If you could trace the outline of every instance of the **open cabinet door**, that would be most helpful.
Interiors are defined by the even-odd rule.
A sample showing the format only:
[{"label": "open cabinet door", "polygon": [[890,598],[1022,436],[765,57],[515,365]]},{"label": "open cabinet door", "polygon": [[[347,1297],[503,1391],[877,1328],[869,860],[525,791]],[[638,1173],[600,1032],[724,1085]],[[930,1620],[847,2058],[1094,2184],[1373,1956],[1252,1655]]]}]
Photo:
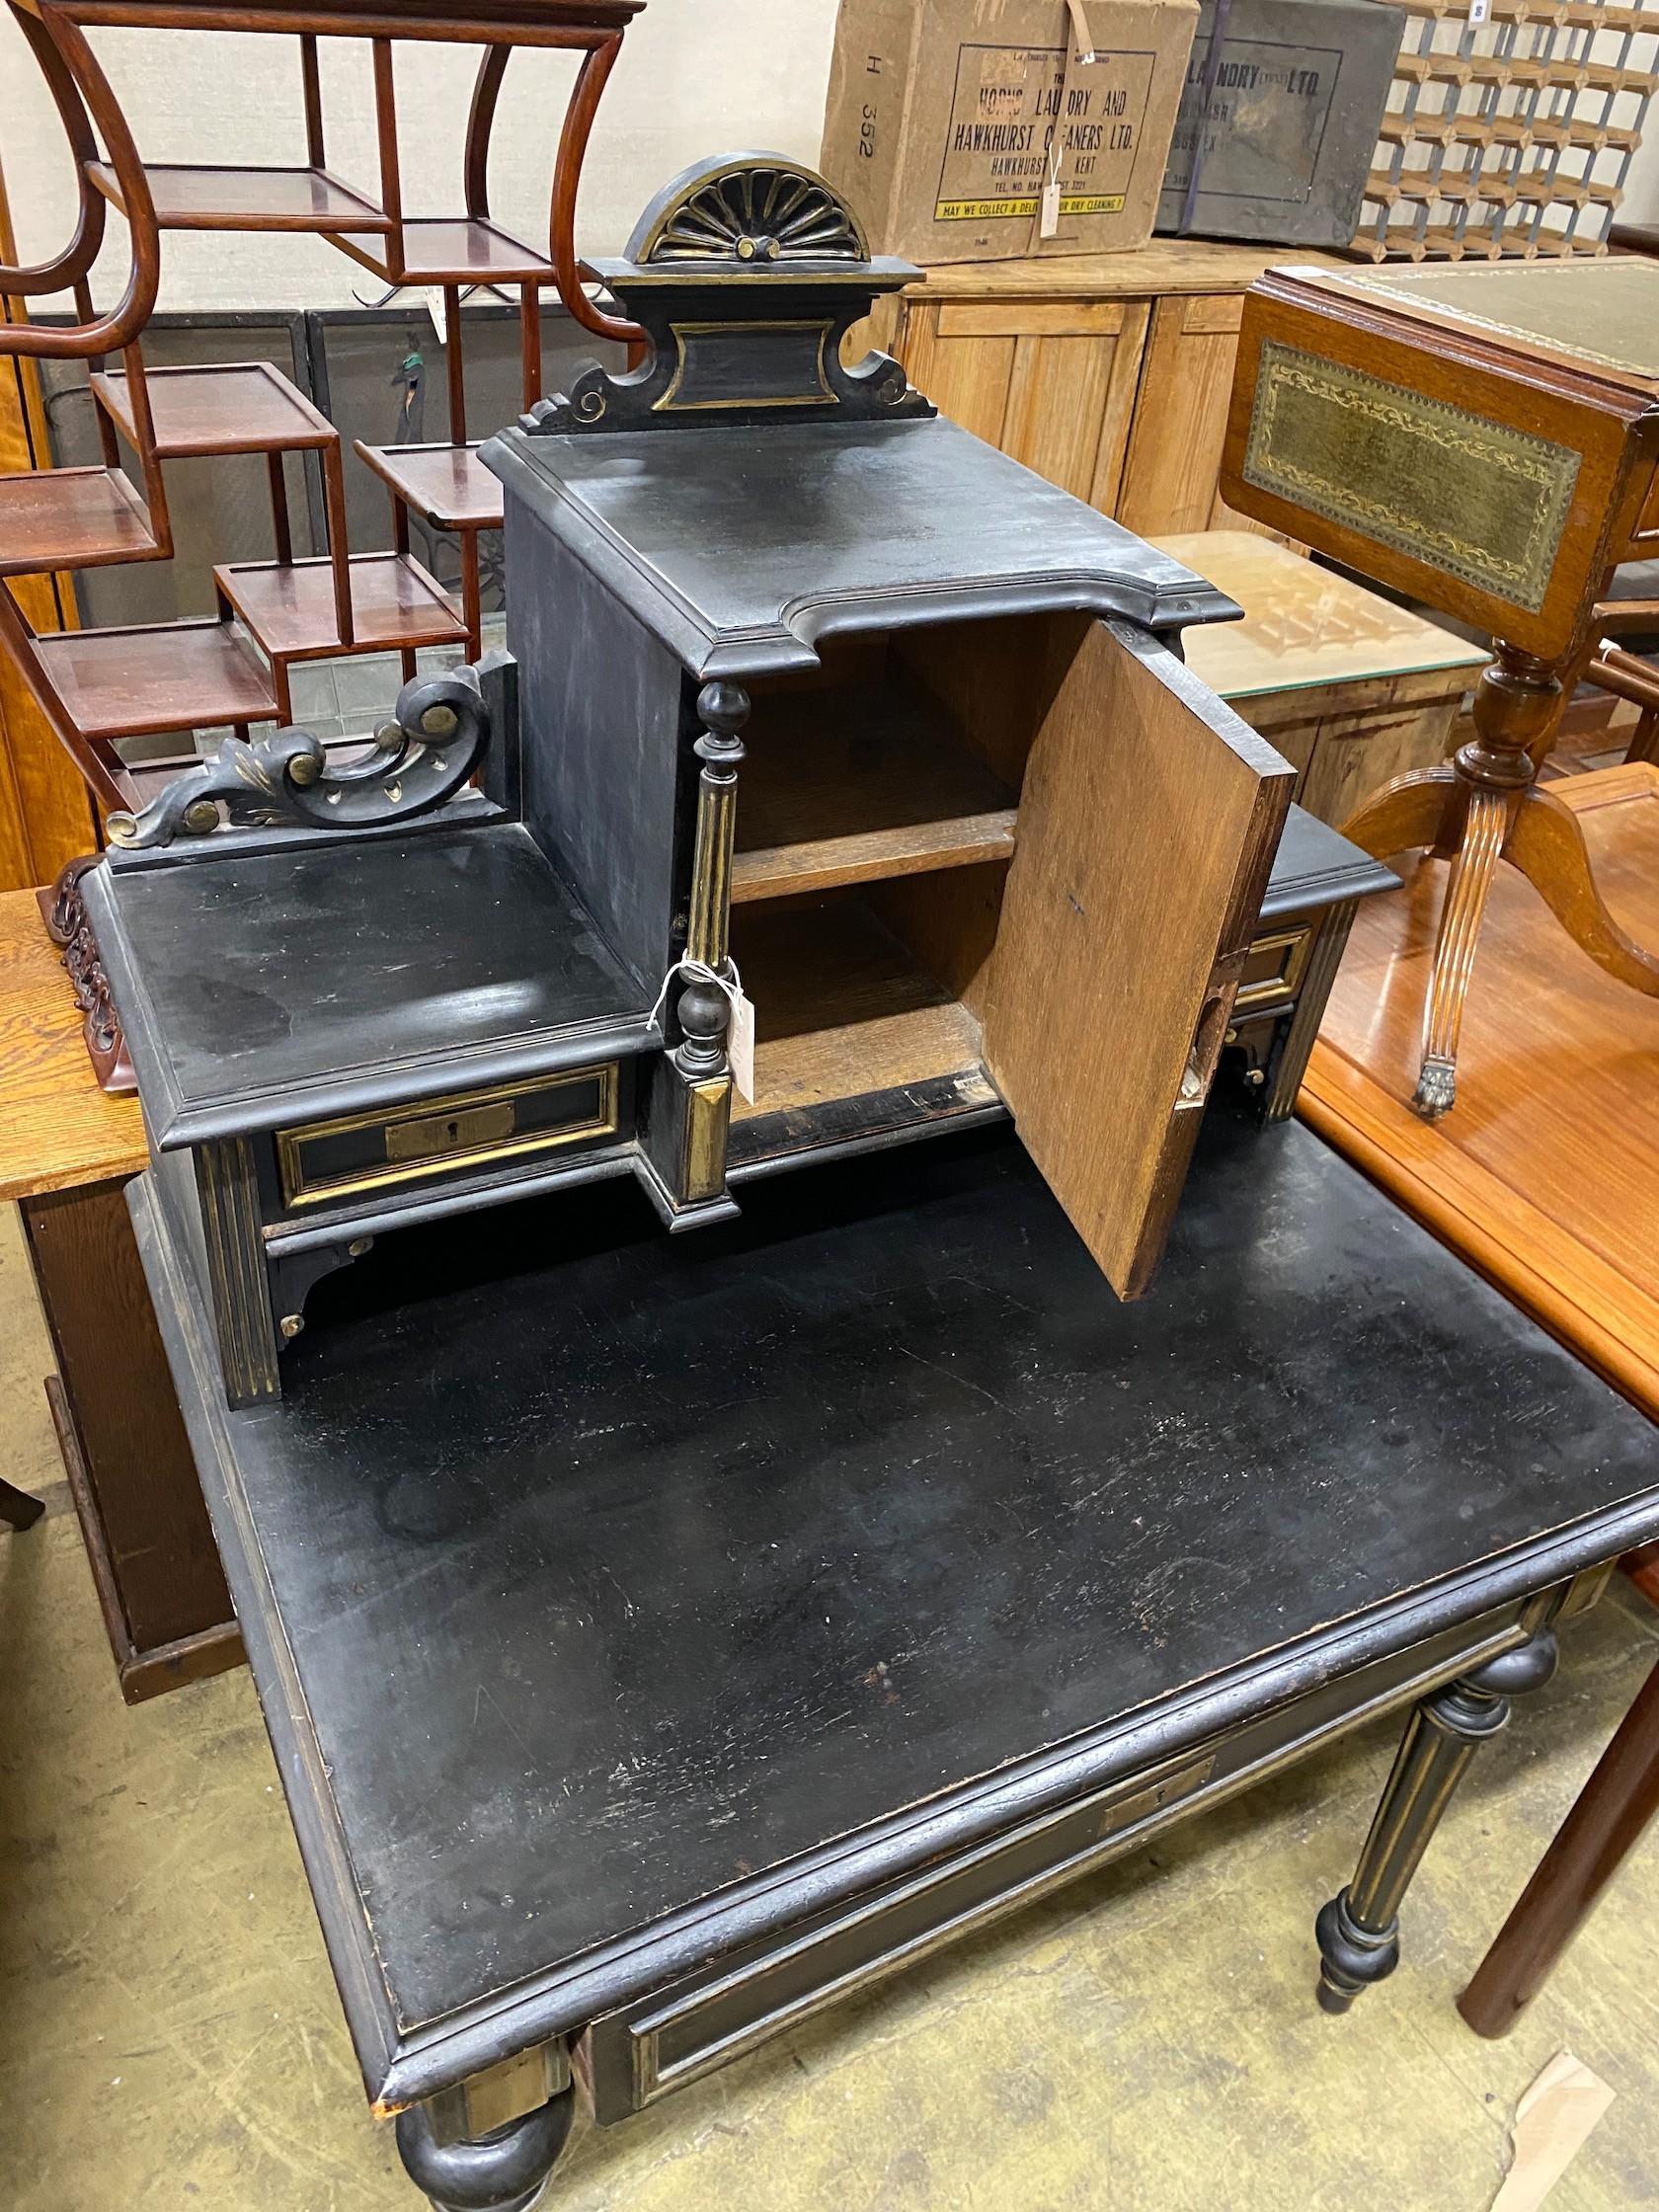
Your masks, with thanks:
[{"label": "open cabinet door", "polygon": [[985,1058],[1027,1148],[1119,1296],[1132,1299],[1146,1289],[1162,1249],[1218,1060],[1295,779],[1291,766],[1146,632],[1109,618],[1089,623],[1033,743],[1020,799],[1016,838],[985,1006]]}]

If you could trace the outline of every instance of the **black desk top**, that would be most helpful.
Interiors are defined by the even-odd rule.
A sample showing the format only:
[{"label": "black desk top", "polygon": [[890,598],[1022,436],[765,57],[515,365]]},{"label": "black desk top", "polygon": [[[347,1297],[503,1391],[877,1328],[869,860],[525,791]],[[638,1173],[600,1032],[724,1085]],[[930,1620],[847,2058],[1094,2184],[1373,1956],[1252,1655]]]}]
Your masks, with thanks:
[{"label": "black desk top", "polygon": [[1090,608],[1157,628],[1238,616],[1236,604],[1173,559],[942,417],[907,423],[789,425],[759,431],[729,428],[553,435],[508,431],[482,447],[484,461],[696,675],[736,677],[817,666],[816,639],[830,634],[990,615]]},{"label": "black desk top", "polygon": [[301,842],[264,850],[193,851],[184,860],[92,873],[83,886],[152,1124],[162,1146],[183,1145],[295,1119],[373,1108],[388,1096],[419,1097],[469,1084],[537,1074],[614,1047],[637,1050],[646,1041],[651,994],[629,976],[521,824],[419,825],[403,835]]},{"label": "black desk top", "polygon": [[[1211,1114],[1154,1293],[1121,1305],[1007,1131],[917,1146],[750,1188],[734,1224],[671,1239],[628,1186],[608,1185],[397,1238],[319,1290],[280,1403],[227,1416],[213,1405],[206,1335],[139,1191],[134,1212],[232,1586],[365,2073],[376,2092],[438,2022],[451,2080],[480,2021],[514,2009],[553,2033],[800,1900],[803,1883],[849,1885],[847,1835],[926,1799],[941,1836],[969,1799],[1055,1787],[1059,1770],[1108,1772],[1137,1731],[1215,1728],[1217,1710],[1260,1711],[1364,1656],[1394,1651],[1659,1534],[1651,1428],[1300,1126],[1262,1136]],[[447,1270],[444,1293],[407,1304],[418,1266]]]}]

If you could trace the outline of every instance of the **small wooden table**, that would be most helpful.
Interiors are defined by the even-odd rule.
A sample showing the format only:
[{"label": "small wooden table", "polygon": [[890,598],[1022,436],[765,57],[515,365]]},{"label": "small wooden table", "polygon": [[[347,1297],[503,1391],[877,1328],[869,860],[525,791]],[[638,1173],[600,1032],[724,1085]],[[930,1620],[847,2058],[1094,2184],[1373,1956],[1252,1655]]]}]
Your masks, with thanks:
[{"label": "small wooden table", "polygon": [[[1430,1126],[1410,1110],[1426,977],[1447,870],[1405,858],[1391,862],[1407,879],[1407,893],[1362,905],[1308,1066],[1297,1112],[1598,1373],[1659,1420],[1659,1004],[1625,989],[1560,933],[1540,896],[1513,870],[1497,875],[1465,1011],[1459,1114]],[[1577,816],[1607,900],[1627,925],[1659,932],[1659,769],[1634,763],[1552,784],[1551,790]]]},{"label": "small wooden table", "polygon": [[[1445,870],[1412,863],[1405,893],[1361,907],[1299,1100],[1298,1113],[1396,1200],[1655,1420],[1659,1410],[1659,1002],[1626,990],[1570,942],[1525,878],[1507,869],[1496,875],[1464,1019],[1459,1113],[1431,1126],[1410,1110],[1425,973],[1433,955]],[[1628,1714],[1459,2006],[1477,2033],[1502,2034],[1533,1998],[1659,1804],[1659,1670]],[[1627,929],[1659,936],[1659,768],[1632,763],[1551,786],[1578,819],[1605,898]],[[1640,1587],[1659,1599],[1659,1565],[1626,1561]]]},{"label": "small wooden table", "polygon": [[1395,776],[1443,760],[1463,698],[1490,657],[1485,650],[1254,531],[1218,529],[1156,538],[1152,542],[1235,599],[1246,610],[1242,622],[1192,628],[1184,638],[1187,665],[1298,769],[1297,802],[1320,820],[1337,827],[1373,792]]},{"label": "small wooden table", "polygon": [[123,1691],[129,1703],[241,1662],[241,1641],[137,1255],[124,1196],[126,1182],[148,1163],[139,1102],[100,1091],[82,1040],[82,1019],[58,953],[46,936],[34,892],[0,893],[0,1197],[19,1201],[32,1263],[59,1366],[45,1388]]}]

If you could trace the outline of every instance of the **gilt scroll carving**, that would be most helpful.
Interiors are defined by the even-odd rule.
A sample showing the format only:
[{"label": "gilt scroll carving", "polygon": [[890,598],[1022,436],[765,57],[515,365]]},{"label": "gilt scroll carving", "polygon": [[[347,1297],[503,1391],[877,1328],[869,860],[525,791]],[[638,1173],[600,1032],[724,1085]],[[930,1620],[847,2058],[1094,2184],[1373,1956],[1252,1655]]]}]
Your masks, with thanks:
[{"label": "gilt scroll carving", "polygon": [[126,850],[169,846],[178,836],[208,837],[222,827],[300,828],[356,831],[429,814],[455,794],[473,773],[489,741],[490,725],[476,669],[464,667],[407,683],[399,694],[393,720],[377,731],[371,751],[345,766],[331,766],[322,741],[302,728],[283,728],[251,744],[234,738],[223,742],[216,756],[174,780],[136,815],[114,813],[107,818],[111,842]]}]

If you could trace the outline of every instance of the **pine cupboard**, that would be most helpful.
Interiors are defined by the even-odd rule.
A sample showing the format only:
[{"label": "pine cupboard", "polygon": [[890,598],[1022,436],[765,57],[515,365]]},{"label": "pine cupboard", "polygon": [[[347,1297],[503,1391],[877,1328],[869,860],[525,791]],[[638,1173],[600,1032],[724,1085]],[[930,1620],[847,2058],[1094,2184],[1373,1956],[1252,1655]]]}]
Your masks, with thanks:
[{"label": "pine cupboard", "polygon": [[849,359],[871,343],[891,352],[943,414],[1142,536],[1240,524],[1218,493],[1221,457],[1245,290],[1276,260],[1331,265],[1334,258],[1291,249],[1160,239],[1139,253],[937,267],[890,300],[848,340]]}]

